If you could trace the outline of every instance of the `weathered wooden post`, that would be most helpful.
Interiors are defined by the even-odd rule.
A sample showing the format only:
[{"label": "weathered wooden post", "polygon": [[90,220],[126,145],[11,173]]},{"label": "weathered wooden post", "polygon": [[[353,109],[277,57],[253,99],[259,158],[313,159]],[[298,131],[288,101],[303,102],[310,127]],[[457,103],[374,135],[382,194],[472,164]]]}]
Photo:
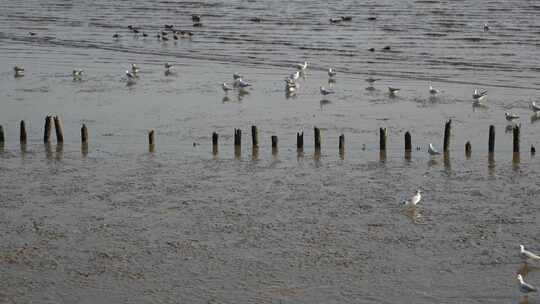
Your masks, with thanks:
[{"label": "weathered wooden post", "polygon": [[467,158],[470,158],[472,153],[472,147],[470,142],[468,140],[465,145],[465,153]]},{"label": "weathered wooden post", "polygon": [[235,127],[234,132],[234,148],[235,156],[236,158],[240,158],[241,154],[241,133],[242,133],[240,129],[236,129]]},{"label": "weathered wooden post", "polygon": [[315,150],[321,151],[321,136],[320,129],[316,127],[314,127],[314,140]]},{"label": "weathered wooden post", "polygon": [[530,152],[532,156],[534,156],[536,152],[536,150],[534,146],[535,145],[531,145],[531,147]]},{"label": "weathered wooden post", "polygon": [[299,151],[303,151],[304,145],[303,135],[303,131],[299,132],[297,132],[297,150]]},{"label": "weathered wooden post", "polygon": [[214,156],[218,154],[218,141],[219,135],[215,132],[213,132],[212,135],[212,152]]},{"label": "weathered wooden post", "polygon": [[149,152],[152,153],[155,151],[155,132],[154,130],[150,130],[148,133],[149,148]]},{"label": "weathered wooden post", "polygon": [[253,148],[258,148],[259,144],[259,136],[257,126],[254,126],[254,124],[251,128],[252,144]]},{"label": "weathered wooden post", "polygon": [[344,157],[345,149],[345,138],[344,134],[341,134],[339,137],[339,145],[338,143],[339,150],[339,154],[342,159]]},{"label": "weathered wooden post", "polygon": [[489,135],[488,148],[489,154],[493,154],[494,153],[495,139],[495,129],[494,125],[490,125],[489,130]]},{"label": "weathered wooden post", "polygon": [[4,126],[0,125],[0,152],[3,152],[5,140],[4,132],[3,127]]},{"label": "weathered wooden post", "polygon": [[380,151],[386,151],[387,139],[387,129],[385,128],[380,128],[379,137],[380,147]]},{"label": "weathered wooden post", "polygon": [[444,132],[444,140],[443,151],[446,153],[448,153],[450,148],[450,144],[451,128],[451,124],[452,120],[450,119],[446,122]]},{"label": "weathered wooden post", "polygon": [[272,137],[271,135],[272,152],[273,155],[276,155],[278,152],[278,137],[274,135]]},{"label": "weathered wooden post", "polygon": [[44,131],[44,142],[49,144],[50,140],[52,125],[52,116],[46,116],[45,120]]},{"label": "weathered wooden post", "polygon": [[81,149],[82,153],[84,156],[87,155],[88,151],[88,132],[87,128],[85,124],[83,124],[81,128]]},{"label": "weathered wooden post", "polygon": [[515,153],[519,153],[520,151],[520,127],[521,126],[517,125],[513,127],[513,152]]},{"label": "weathered wooden post", "polygon": [[24,120],[21,120],[20,125],[20,141],[21,145],[26,144],[27,140],[27,134],[25,126],[25,124]]},{"label": "weathered wooden post", "polygon": [[410,132],[407,131],[404,136],[405,142],[405,159],[409,160],[411,159],[412,147],[412,141]]},{"label": "weathered wooden post", "polygon": [[63,132],[63,127],[60,119],[58,116],[54,116],[54,121],[57,143],[63,143],[64,139]]}]

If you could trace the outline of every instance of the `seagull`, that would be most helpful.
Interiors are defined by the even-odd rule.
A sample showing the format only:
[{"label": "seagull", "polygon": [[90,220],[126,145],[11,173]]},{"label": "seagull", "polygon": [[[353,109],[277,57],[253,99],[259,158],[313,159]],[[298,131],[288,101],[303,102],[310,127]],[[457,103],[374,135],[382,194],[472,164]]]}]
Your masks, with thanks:
[{"label": "seagull", "polygon": [[416,206],[420,201],[422,197],[421,194],[421,190],[416,190],[416,192],[413,196],[406,200],[402,201],[400,205],[403,207],[410,208],[412,208]]},{"label": "seagull", "polygon": [[25,72],[24,68],[17,66],[15,66],[14,69],[15,77],[20,77],[24,76],[24,70]]},{"label": "seagull", "polygon": [[72,75],[74,80],[80,80],[83,74],[83,70],[81,69],[76,69],[72,71]]},{"label": "seagull", "polygon": [[164,67],[168,70],[169,70],[173,68],[173,65],[167,62],[165,64],[164,62]]},{"label": "seagull", "polygon": [[523,293],[537,292],[538,291],[537,288],[536,288],[529,284],[525,282],[524,282],[523,278],[521,274],[518,274],[517,278],[519,282],[519,290]]},{"label": "seagull", "polygon": [[366,79],[365,80],[365,81],[371,84],[372,84],[377,81],[381,79],[377,79],[370,77]]},{"label": "seagull", "polygon": [[342,21],[350,21],[352,20],[352,16],[341,16]]},{"label": "seagull", "polygon": [[479,91],[478,89],[475,89],[472,96],[473,98],[474,99],[479,102],[486,98],[487,96],[487,90],[484,90],[480,92]]},{"label": "seagull", "polygon": [[222,83],[222,88],[225,93],[226,93],[234,88],[231,87],[231,86],[226,83]]},{"label": "seagull", "polygon": [[193,14],[192,17],[192,21],[195,22],[200,22],[201,20],[201,15]]},{"label": "seagull", "polygon": [[125,73],[127,80],[126,84],[129,86],[130,86],[136,83],[136,77],[133,73],[128,70],[126,70]]},{"label": "seagull", "polygon": [[400,89],[398,88],[388,87],[390,95],[394,96],[394,95],[398,94],[397,93]]},{"label": "seagull", "polygon": [[300,77],[300,73],[301,72],[297,71],[296,72],[290,75],[289,78],[290,79],[292,79],[294,81],[298,80]]},{"label": "seagull", "polygon": [[287,78],[286,80],[285,78],[286,86],[286,92],[291,93],[297,90],[299,86],[293,79]]},{"label": "seagull", "polygon": [[302,71],[306,70],[308,65],[307,61],[306,61],[302,64],[298,64],[296,65],[297,69]]},{"label": "seagull", "polygon": [[321,86],[320,89],[320,93],[323,95],[327,95],[332,94],[335,92],[332,90],[324,88],[324,86]]},{"label": "seagull", "polygon": [[490,28],[488,24],[486,23],[485,22],[483,29],[484,29],[484,33],[485,32],[489,31]]},{"label": "seagull", "polygon": [[245,88],[251,86],[251,84],[245,81],[241,78],[239,78],[234,82],[233,86],[236,87],[241,88]]},{"label": "seagull", "polygon": [[116,33],[112,36],[114,40],[115,38],[117,41],[120,37],[121,36],[117,33]]},{"label": "seagull", "polygon": [[537,255],[527,250],[525,250],[523,245],[520,245],[520,256],[525,260],[527,260],[540,261],[540,256]]},{"label": "seagull", "polygon": [[328,70],[328,74],[330,78],[334,77],[336,75],[336,71],[332,68],[329,68]]},{"label": "seagull", "polygon": [[441,91],[441,90],[433,88],[433,87],[430,82],[429,89],[429,93],[433,95],[439,94]]},{"label": "seagull", "polygon": [[506,112],[505,113],[505,117],[507,121],[509,121],[519,118],[519,115],[514,113]]},{"label": "seagull", "polygon": [[438,155],[441,153],[435,149],[432,144],[433,143],[430,143],[428,149],[428,153],[431,155]]},{"label": "seagull", "polygon": [[331,18],[329,19],[330,23],[336,24],[337,23],[341,23],[343,20],[340,18]]},{"label": "seagull", "polygon": [[136,75],[139,71],[139,69],[137,65],[135,64],[131,64],[131,73],[132,71],[133,75]]},{"label": "seagull", "polygon": [[531,111],[532,109],[535,113],[536,112],[540,111],[540,106],[535,103],[537,102],[533,101],[532,101],[530,105]]}]

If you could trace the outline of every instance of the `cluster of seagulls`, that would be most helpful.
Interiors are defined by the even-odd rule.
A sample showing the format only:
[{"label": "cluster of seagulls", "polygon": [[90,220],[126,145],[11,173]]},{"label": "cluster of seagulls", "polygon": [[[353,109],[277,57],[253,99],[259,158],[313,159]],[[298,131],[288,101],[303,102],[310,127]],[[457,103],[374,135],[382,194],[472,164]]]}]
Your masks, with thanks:
[{"label": "cluster of seagulls", "polygon": [[[184,38],[190,38],[194,35],[193,32],[184,30],[178,30],[174,28],[174,25],[170,24],[166,24],[163,26],[163,30],[159,31],[156,35],[157,40],[165,42],[171,40],[169,39],[178,40]],[[148,37],[148,34],[139,28],[129,24],[126,28],[138,38],[140,34],[143,37]],[[197,22],[194,21],[194,27],[199,27],[203,25],[200,21],[201,18],[200,15],[193,15],[192,18],[193,20],[197,19]],[[120,40],[122,36],[116,32],[112,37],[115,40]],[[171,33],[172,38],[169,38]]]},{"label": "cluster of seagulls", "polygon": [[226,82],[222,83],[222,88],[225,93],[227,93],[232,90],[237,89],[245,93],[246,88],[251,86],[251,83],[248,82],[244,80],[242,75],[238,73],[234,73],[233,76],[233,82],[232,86],[227,83]]}]

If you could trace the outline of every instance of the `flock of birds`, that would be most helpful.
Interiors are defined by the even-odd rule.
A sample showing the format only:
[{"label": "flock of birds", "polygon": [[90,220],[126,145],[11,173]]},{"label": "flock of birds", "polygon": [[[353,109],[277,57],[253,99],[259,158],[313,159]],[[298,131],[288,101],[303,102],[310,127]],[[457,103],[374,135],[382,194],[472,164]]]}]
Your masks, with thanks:
[{"label": "flock of birds", "polygon": [[[415,194],[409,198],[401,202],[400,205],[404,210],[410,210],[414,209],[421,200],[422,199],[421,190],[416,190]],[[519,255],[525,263],[530,262],[536,262],[540,263],[540,257],[539,255],[525,249],[524,245],[520,245],[520,250]],[[519,285],[519,289],[522,293],[527,294],[533,292],[537,292],[539,289],[524,281],[524,280],[522,275],[518,273],[517,278]],[[431,145],[430,143],[430,148],[432,148]]]}]

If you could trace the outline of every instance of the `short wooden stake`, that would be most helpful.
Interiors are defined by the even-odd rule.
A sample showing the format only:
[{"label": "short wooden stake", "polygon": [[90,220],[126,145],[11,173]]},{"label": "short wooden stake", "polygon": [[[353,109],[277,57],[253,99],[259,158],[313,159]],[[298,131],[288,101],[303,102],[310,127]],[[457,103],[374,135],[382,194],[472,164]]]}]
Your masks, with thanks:
[{"label": "short wooden stake", "polygon": [[339,153],[342,157],[345,151],[345,138],[344,134],[341,134],[339,137],[339,145],[338,143]]},{"label": "short wooden stake", "polygon": [[380,151],[386,151],[387,139],[387,129],[385,128],[380,128]]},{"label": "short wooden stake", "polygon": [[63,127],[60,119],[58,116],[54,116],[54,121],[57,143],[62,143],[64,140],[63,131]]},{"label": "short wooden stake", "polygon": [[257,126],[252,126],[251,129],[252,142],[252,146],[255,148],[258,147],[259,143],[259,136]]},{"label": "short wooden stake", "polygon": [[148,134],[149,147],[149,151],[150,153],[154,152],[155,148],[155,132],[154,130],[150,130]]},{"label": "short wooden stake", "polygon": [[278,150],[278,137],[274,135],[272,137],[271,135],[272,152],[273,155],[277,154]]},{"label": "short wooden stake", "polygon": [[213,155],[217,155],[218,153],[218,143],[219,135],[215,132],[213,132],[212,135],[212,147]]},{"label": "short wooden stake", "polygon": [[234,132],[234,145],[237,146],[241,146],[241,133],[242,133],[240,129],[236,129],[235,127]]},{"label": "short wooden stake", "polygon": [[88,132],[87,128],[85,124],[83,124],[81,128],[81,143],[83,144],[87,144],[88,142]]},{"label": "short wooden stake", "polygon": [[446,122],[444,132],[444,141],[443,150],[444,152],[448,152],[450,148],[450,144],[451,128],[451,124],[452,120],[450,119]]},{"label": "short wooden stake", "polygon": [[25,126],[25,124],[24,120],[21,120],[20,125],[20,143],[22,144],[26,144],[27,140],[27,134]]},{"label": "short wooden stake", "polygon": [[320,150],[321,148],[321,136],[320,129],[316,127],[314,127],[314,140],[315,150]]},{"label": "short wooden stake", "polygon": [[297,135],[297,150],[299,150],[299,151],[303,150],[304,145],[303,134],[303,130],[302,132],[298,132]]},{"label": "short wooden stake", "polygon": [[52,116],[46,116],[45,120],[44,131],[44,142],[46,143],[50,142],[51,133],[52,127]]},{"label": "short wooden stake", "polygon": [[492,154],[494,153],[495,139],[495,129],[494,125],[490,125],[489,130],[489,135],[488,150],[490,154]]},{"label": "short wooden stake", "polygon": [[531,145],[530,151],[531,155],[535,155],[536,151],[535,147],[533,146],[535,145]]},{"label": "short wooden stake", "polygon": [[470,157],[472,153],[472,147],[470,142],[468,140],[465,145],[465,153],[467,158],[471,158]]},{"label": "short wooden stake", "polygon": [[5,140],[4,132],[3,127],[4,126],[0,125],[0,144],[4,144]]},{"label": "short wooden stake", "polygon": [[517,125],[513,127],[513,152],[515,153],[519,153],[520,147],[519,148],[520,142],[520,127],[521,126]]},{"label": "short wooden stake", "polygon": [[405,134],[405,151],[412,151],[411,134],[407,131]]}]

